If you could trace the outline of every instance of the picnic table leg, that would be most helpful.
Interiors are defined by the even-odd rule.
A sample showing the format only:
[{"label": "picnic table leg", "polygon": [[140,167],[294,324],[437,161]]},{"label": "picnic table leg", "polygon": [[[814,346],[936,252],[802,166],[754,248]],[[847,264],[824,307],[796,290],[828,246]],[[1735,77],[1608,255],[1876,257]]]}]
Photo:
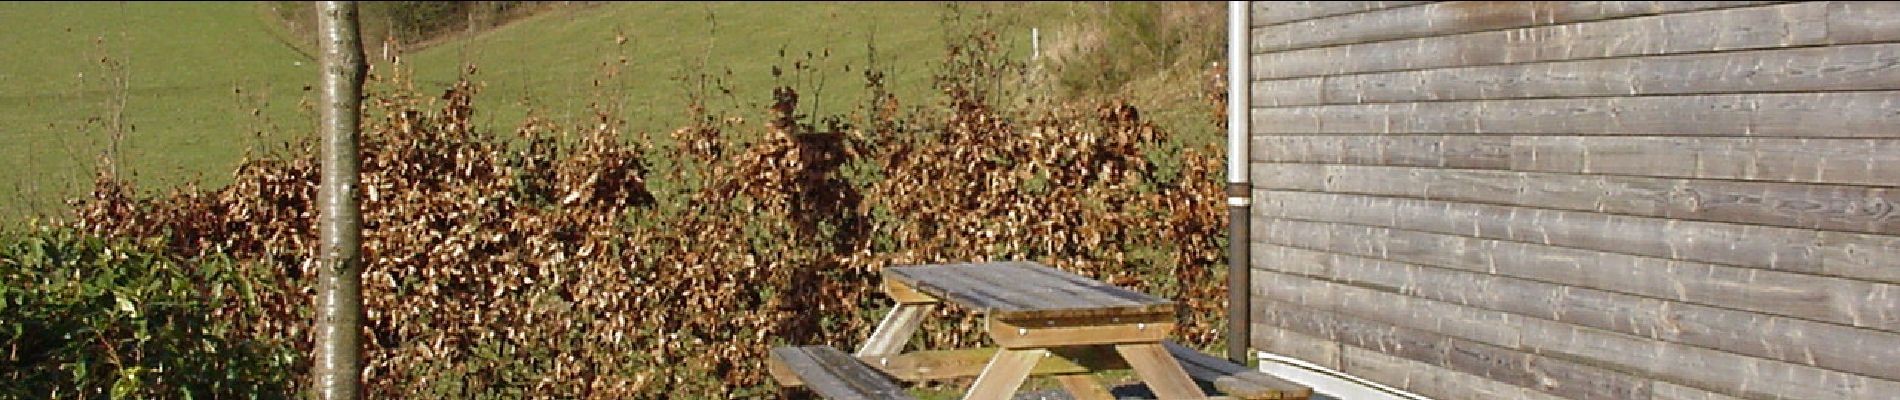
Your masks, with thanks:
[{"label": "picnic table leg", "polygon": [[1002,349],[997,352],[974,382],[964,398],[965,400],[982,399],[1005,399],[1015,393],[1026,380],[1035,365],[1048,354],[1047,350],[1039,349]]},{"label": "picnic table leg", "polygon": [[1085,374],[1056,375],[1056,379],[1062,387],[1070,393],[1072,397],[1078,400],[1116,400],[1113,396],[1094,376]]},{"label": "picnic table leg", "polygon": [[900,303],[888,313],[871,336],[857,351],[855,355],[859,357],[892,355],[902,352],[904,346],[919,327],[923,318],[935,308],[936,304],[904,304]]},{"label": "picnic table leg", "polygon": [[1160,399],[1201,399],[1206,397],[1181,366],[1160,343],[1135,343],[1116,345],[1116,349],[1131,366],[1137,374]]}]

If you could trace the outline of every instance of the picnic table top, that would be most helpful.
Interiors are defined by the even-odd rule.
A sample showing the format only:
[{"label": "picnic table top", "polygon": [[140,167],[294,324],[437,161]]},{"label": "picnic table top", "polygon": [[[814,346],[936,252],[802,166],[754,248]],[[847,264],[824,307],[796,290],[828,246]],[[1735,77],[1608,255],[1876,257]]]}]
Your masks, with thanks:
[{"label": "picnic table top", "polygon": [[1176,305],[1172,301],[1119,287],[1033,262],[993,262],[891,267],[883,272],[888,279],[902,283],[924,293],[992,317],[1006,319],[1120,317],[1148,316],[1173,313]]}]

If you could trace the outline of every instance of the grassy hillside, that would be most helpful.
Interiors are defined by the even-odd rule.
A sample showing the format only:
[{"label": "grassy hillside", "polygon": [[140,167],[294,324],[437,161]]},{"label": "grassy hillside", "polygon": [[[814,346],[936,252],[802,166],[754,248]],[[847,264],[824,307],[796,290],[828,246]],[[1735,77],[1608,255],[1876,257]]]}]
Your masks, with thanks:
[{"label": "grassy hillside", "polygon": [[[741,108],[761,112],[771,99],[771,89],[781,84],[799,89],[815,114],[843,113],[862,100],[863,70],[874,61],[891,72],[890,86],[904,99],[927,99],[932,65],[943,56],[945,31],[953,24],[975,24],[974,16],[983,11],[1006,12],[1015,20],[988,21],[1020,36],[1007,42],[1026,59],[1029,36],[1021,21],[1059,13],[1070,5],[1053,3],[1017,5],[963,4],[955,6],[938,2],[848,3],[734,3],[643,2],[572,8],[546,13],[472,37],[448,41],[408,57],[420,82],[444,85],[453,82],[466,64],[478,67],[472,79],[487,83],[487,92],[477,100],[477,109],[495,111],[477,120],[504,128],[531,112],[560,121],[587,114],[587,105],[610,94],[621,96],[632,131],[664,132],[682,126],[689,93],[707,94],[709,106]],[[695,87],[691,79],[703,74],[724,80],[731,93]],[[608,77],[602,63],[620,64],[618,77]],[[794,76],[794,64],[803,62],[813,68],[810,73]],[[961,22],[944,20],[958,14],[965,16]],[[785,72],[781,77],[773,77],[775,67]]]},{"label": "grassy hillside", "polygon": [[[0,42],[0,53],[14,55],[0,70],[0,160],[19,168],[1,178],[0,221],[61,211],[60,199],[80,194],[89,185],[94,163],[120,126],[122,169],[147,188],[162,188],[200,177],[210,186],[222,185],[246,148],[265,147],[312,132],[313,118],[299,101],[314,101],[314,63],[300,52],[267,3],[7,3],[0,6],[0,36],[25,39]],[[862,73],[876,47],[875,61],[891,72],[890,86],[905,99],[927,99],[931,64],[942,56],[946,23],[947,16],[991,11],[1002,17],[992,21],[1016,54],[1028,55],[1028,22],[1069,15],[1076,6],[1062,3],[1005,4],[921,2],[881,3],[616,3],[571,7],[526,18],[486,32],[444,40],[403,57],[420,84],[444,86],[475,65],[473,78],[487,88],[477,99],[477,123],[486,129],[510,130],[531,112],[563,123],[587,114],[588,103],[617,98],[632,132],[667,132],[683,123],[689,90],[705,95],[711,107],[763,111],[776,84],[797,87],[817,114],[846,112],[861,97]],[[725,81],[728,94],[711,85],[699,89],[680,79],[703,74]],[[812,69],[804,74],[792,73],[801,60]],[[369,48],[371,60],[381,60],[381,48]],[[619,73],[609,76],[602,63],[614,64]],[[123,98],[122,114],[112,103]],[[774,66],[786,73],[774,78]]]},{"label": "grassy hillside", "polygon": [[[0,68],[0,162],[11,170],[0,176],[0,221],[64,208],[57,199],[80,193],[90,182],[95,158],[105,149],[115,125],[124,134],[121,149],[122,170],[154,185],[172,185],[202,174],[208,184],[222,184],[247,147],[282,139],[284,134],[311,130],[297,108],[304,86],[315,81],[316,67],[269,35],[252,3],[203,3],[9,2],[0,5],[0,52],[9,56]],[[280,128],[259,127],[265,121],[276,123]],[[257,138],[255,132],[273,132]]]}]

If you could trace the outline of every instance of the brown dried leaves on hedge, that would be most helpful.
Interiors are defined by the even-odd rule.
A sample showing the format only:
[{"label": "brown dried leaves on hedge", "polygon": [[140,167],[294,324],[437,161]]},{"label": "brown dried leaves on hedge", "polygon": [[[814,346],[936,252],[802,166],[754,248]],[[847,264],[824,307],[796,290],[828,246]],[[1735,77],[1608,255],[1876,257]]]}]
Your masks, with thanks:
[{"label": "brown dried leaves on hedge", "polygon": [[[745,396],[772,393],[761,365],[770,346],[789,343],[852,346],[866,336],[886,302],[876,292],[878,270],[894,264],[1027,258],[1178,300],[1185,310],[1177,337],[1202,344],[1215,340],[1223,283],[1213,273],[1221,264],[1218,162],[1207,148],[1160,156],[1178,158],[1178,178],[1164,179],[1152,160],[1169,134],[1141,120],[1135,107],[1120,103],[1031,113],[998,110],[989,87],[1012,69],[997,60],[993,37],[978,35],[954,48],[938,85],[948,99],[938,111],[900,117],[873,73],[871,120],[816,129],[796,116],[797,92],[777,89],[771,119],[762,128],[710,117],[673,133],[674,143],[652,150],[626,141],[607,111],[583,127],[561,127],[540,119],[523,122],[512,142],[471,128],[470,85],[462,82],[437,98],[397,89],[373,94],[363,139],[362,166],[369,383],[376,397],[529,397],[646,398],[683,394]],[[232,312],[251,313],[243,334],[291,339],[307,350],[317,165],[308,146],[243,162],[232,185],[215,191],[187,187],[156,198],[137,198],[124,183],[101,179],[92,197],[80,203],[80,226],[117,236],[164,237],[178,255],[231,254],[277,276],[278,288],[262,295],[261,304],[230,304]],[[928,346],[971,345],[983,340],[967,318],[946,310],[944,322],[928,328]],[[646,184],[662,176],[687,189],[675,204],[660,204]],[[648,171],[647,153],[676,158],[666,170]],[[762,139],[743,146],[722,138],[749,130]]]}]

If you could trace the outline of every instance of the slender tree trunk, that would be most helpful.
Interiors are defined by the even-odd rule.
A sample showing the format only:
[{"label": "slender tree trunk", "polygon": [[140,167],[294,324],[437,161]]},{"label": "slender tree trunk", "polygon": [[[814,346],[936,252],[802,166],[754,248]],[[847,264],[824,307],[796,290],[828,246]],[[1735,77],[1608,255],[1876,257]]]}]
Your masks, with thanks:
[{"label": "slender tree trunk", "polygon": [[366,67],[358,29],[356,3],[348,1],[322,1],[317,3],[321,54],[320,122],[322,170],[318,204],[319,234],[314,365],[312,369],[313,389],[320,400],[354,400],[362,398],[363,349],[361,345],[363,312],[361,290],[361,216],[358,202],[360,161],[358,151],[361,94]]}]

